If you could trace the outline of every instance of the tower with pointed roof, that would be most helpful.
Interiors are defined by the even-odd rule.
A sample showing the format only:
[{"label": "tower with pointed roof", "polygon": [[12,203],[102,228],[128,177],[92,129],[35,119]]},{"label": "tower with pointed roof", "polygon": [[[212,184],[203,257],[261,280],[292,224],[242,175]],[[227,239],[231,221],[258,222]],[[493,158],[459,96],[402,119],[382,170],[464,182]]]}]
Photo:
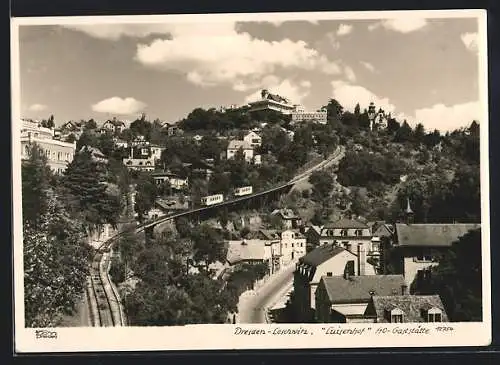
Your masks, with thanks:
[{"label": "tower with pointed roof", "polygon": [[408,197],[407,200],[407,206],[405,210],[405,215],[406,223],[408,224],[412,224],[414,219],[414,213],[412,209],[411,210],[410,201]]}]

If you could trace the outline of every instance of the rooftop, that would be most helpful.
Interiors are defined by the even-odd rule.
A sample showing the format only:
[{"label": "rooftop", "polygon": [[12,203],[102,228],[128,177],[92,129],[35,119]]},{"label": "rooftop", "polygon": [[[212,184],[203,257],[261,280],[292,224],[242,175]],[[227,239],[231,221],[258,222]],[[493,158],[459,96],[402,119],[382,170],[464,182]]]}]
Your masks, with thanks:
[{"label": "rooftop", "polygon": [[344,218],[332,223],[326,223],[324,228],[335,229],[364,229],[369,228],[367,225],[357,220],[356,220]]},{"label": "rooftop", "polygon": [[396,224],[396,231],[398,243],[398,246],[414,246],[437,247],[449,247],[454,242],[471,230],[478,229],[482,225],[478,224],[400,224]]},{"label": "rooftop", "polygon": [[227,148],[230,149],[241,149],[239,148],[248,149],[253,149],[253,148],[250,143],[246,142],[248,141],[236,140],[231,140],[229,143]]},{"label": "rooftop", "polygon": [[299,262],[312,266],[316,267],[320,265],[331,258],[345,251],[348,252],[343,248],[336,246],[332,244],[326,244],[316,248],[304,256],[299,259]]},{"label": "rooftop", "polygon": [[331,304],[342,303],[349,303],[368,302],[373,295],[390,296],[400,294],[403,286],[406,285],[403,275],[368,275],[364,276],[350,276],[348,279],[343,276],[323,276],[322,279]]},{"label": "rooftop", "polygon": [[242,261],[253,260],[265,260],[266,258],[265,241],[257,239],[250,240],[246,240],[228,241],[227,261],[231,264],[235,264]]},{"label": "rooftop", "polygon": [[378,322],[388,322],[388,318],[386,318],[386,312],[391,310],[397,308],[404,312],[404,322],[425,322],[426,320],[422,315],[422,311],[426,311],[432,308],[439,308],[442,312],[442,320],[447,321],[448,320],[443,303],[442,302],[439,295],[408,295],[386,296],[379,296],[375,295],[372,299],[373,303],[373,308],[367,308],[367,311],[373,311],[377,314]]}]

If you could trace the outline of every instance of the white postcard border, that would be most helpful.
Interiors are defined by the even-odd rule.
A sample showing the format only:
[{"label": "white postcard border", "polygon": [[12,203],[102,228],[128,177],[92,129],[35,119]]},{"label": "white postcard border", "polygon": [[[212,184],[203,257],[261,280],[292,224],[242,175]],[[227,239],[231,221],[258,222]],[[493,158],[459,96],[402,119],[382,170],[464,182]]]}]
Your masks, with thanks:
[{"label": "white postcard border", "polygon": [[[479,84],[480,102],[483,107],[483,118],[481,122],[481,197],[489,197],[488,109],[488,80],[486,16],[486,10],[462,10],[338,12],[219,14],[71,17],[13,18],[11,22],[12,129],[13,203],[13,235],[15,346],[16,352],[75,352],[181,350],[344,348],[400,347],[485,346],[491,344],[491,290],[489,198],[482,199],[482,225],[483,323],[451,323],[435,324],[431,323],[385,324],[284,324],[196,325],[173,327],[74,328],[64,328],[48,329],[57,333],[57,338],[37,338],[36,329],[24,328],[24,288],[21,209],[22,211],[20,144],[15,142],[20,139],[20,131],[16,127],[20,117],[19,39],[18,27],[22,25],[65,24],[78,24],[179,22],[268,21],[305,20],[312,21],[336,19],[377,20],[404,17],[449,18],[477,18],[479,23]],[[246,330],[262,330],[264,334],[234,334],[240,328]],[[306,334],[282,334],[272,333],[281,330],[307,331]],[[412,334],[400,332],[414,329]]]}]

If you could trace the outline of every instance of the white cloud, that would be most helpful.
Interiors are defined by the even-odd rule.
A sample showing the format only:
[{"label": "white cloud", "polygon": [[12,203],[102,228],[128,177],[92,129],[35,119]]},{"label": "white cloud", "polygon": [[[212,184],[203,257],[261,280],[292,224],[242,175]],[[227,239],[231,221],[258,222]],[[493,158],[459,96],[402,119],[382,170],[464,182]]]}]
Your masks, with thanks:
[{"label": "white cloud", "polygon": [[341,36],[346,35],[352,32],[354,26],[345,24],[340,24],[338,29],[336,33],[338,35],[336,36]]},{"label": "white cloud", "polygon": [[36,111],[34,112],[43,111],[47,109],[47,105],[35,103],[35,104],[30,105],[28,109],[31,111]]},{"label": "white cloud", "polygon": [[375,72],[376,71],[374,66],[371,63],[363,61],[360,61],[361,65],[362,65],[368,70],[372,72]]},{"label": "white cloud", "polygon": [[427,25],[427,20],[424,18],[413,16],[406,16],[397,18],[384,20],[374,23],[368,26],[368,30],[372,31],[380,27],[382,27],[386,29],[403,33],[407,33],[415,31],[420,29]]},{"label": "white cloud", "polygon": [[92,106],[92,110],[97,112],[106,113],[116,114],[121,115],[127,115],[134,114],[143,110],[146,106],[146,104],[131,97],[121,98],[115,96],[101,101],[93,105]]},{"label": "white cloud", "polygon": [[341,70],[339,66],[322,55],[316,50],[311,48],[303,41],[292,41],[288,39],[270,42],[253,38],[247,33],[238,33],[233,23],[222,23],[210,24],[175,24],[172,28],[172,39],[157,39],[148,44],[141,44],[137,46],[136,60],[146,66],[162,70],[177,71],[187,75],[187,79],[192,83],[204,86],[213,86],[221,84],[230,84],[237,90],[252,88],[255,83],[259,83],[263,76],[271,74],[278,69],[291,69],[318,70],[327,74],[339,74]]},{"label": "white cloud", "polygon": [[390,102],[388,98],[383,98],[379,97],[369,90],[359,85],[354,85],[340,80],[331,82],[333,90],[332,97],[338,101],[346,110],[353,111],[357,103],[360,103],[361,109],[368,108],[370,102],[374,102],[377,107],[380,107],[387,112],[394,112],[395,106]]},{"label": "white cloud", "polygon": [[82,32],[96,38],[110,40],[117,40],[123,37],[139,38],[157,34],[167,34],[171,32],[172,28],[171,24],[72,24],[70,25],[62,25],[62,27],[73,30]]},{"label": "white cloud", "polygon": [[469,103],[458,104],[447,106],[443,104],[437,104],[429,108],[423,108],[415,111],[415,122],[419,122],[423,124],[427,131],[437,129],[443,131],[451,131],[463,127],[469,126],[473,120],[480,120],[482,109],[479,102],[467,102]]},{"label": "white cloud", "polygon": [[461,39],[464,44],[469,51],[476,52],[478,49],[478,33],[465,33],[461,35]]},{"label": "white cloud", "polygon": [[[307,80],[303,80],[297,84],[293,84],[290,80],[286,79],[280,82],[279,80],[275,79],[275,83],[273,84],[270,83],[266,85],[266,89],[271,93],[276,94],[289,99],[291,103],[301,103],[304,98],[309,95],[311,87],[311,82]],[[261,99],[261,90],[258,90],[244,98],[246,103],[257,100]]]},{"label": "white cloud", "polygon": [[352,82],[356,81],[356,76],[352,68],[348,66],[345,66],[344,68],[344,72],[346,76],[347,79]]}]

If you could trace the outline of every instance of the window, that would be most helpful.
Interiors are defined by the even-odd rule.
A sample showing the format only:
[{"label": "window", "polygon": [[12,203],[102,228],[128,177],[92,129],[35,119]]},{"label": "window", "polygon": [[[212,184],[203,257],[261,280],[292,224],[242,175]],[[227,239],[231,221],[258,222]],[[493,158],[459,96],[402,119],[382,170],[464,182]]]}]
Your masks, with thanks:
[{"label": "window", "polygon": [[58,152],[58,160],[60,161],[62,158],[62,153],[60,152]]},{"label": "window", "polygon": [[342,229],[340,233],[341,236],[346,236],[348,235],[348,231],[346,229]]},{"label": "window", "polygon": [[50,158],[50,150],[47,149],[45,152],[46,152],[46,157],[49,158]]},{"label": "window", "polygon": [[442,320],[441,313],[428,313],[428,322],[441,322]]},{"label": "window", "polygon": [[402,323],[403,321],[403,315],[401,314],[393,314],[395,315],[391,315],[391,323]]},{"label": "window", "polygon": [[355,231],[355,235],[358,236],[362,236],[363,235],[363,231],[359,229]]}]

